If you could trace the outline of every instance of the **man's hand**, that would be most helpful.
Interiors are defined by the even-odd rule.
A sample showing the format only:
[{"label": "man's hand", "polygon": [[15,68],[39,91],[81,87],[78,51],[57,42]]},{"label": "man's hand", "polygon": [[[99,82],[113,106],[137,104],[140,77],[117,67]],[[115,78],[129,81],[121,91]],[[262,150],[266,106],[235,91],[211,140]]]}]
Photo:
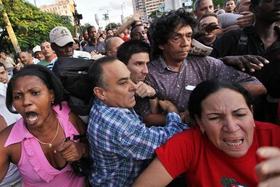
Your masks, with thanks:
[{"label": "man's hand", "polygon": [[60,153],[63,158],[67,161],[69,161],[71,162],[79,160],[86,152],[86,149],[85,144],[79,142],[75,142],[70,140],[68,140],[59,145],[56,150],[56,154],[59,153]]},{"label": "man's hand", "polygon": [[267,159],[256,166],[256,172],[259,177],[260,181],[258,187],[278,187],[280,183],[280,149],[276,147],[262,147],[257,150],[257,155],[261,157],[262,158]]},{"label": "man's hand", "polygon": [[179,113],[176,107],[171,101],[167,100],[159,100],[159,104],[163,111],[170,112],[174,112]]},{"label": "man's hand", "polygon": [[227,65],[233,66],[236,67],[242,71],[256,72],[254,71],[259,70],[264,66],[264,64],[269,64],[269,61],[264,58],[260,56],[254,55],[244,55],[240,56],[227,56],[222,58],[221,60]]},{"label": "man's hand", "polygon": [[147,84],[141,81],[137,83],[136,86],[136,94],[142,98],[147,97],[153,97],[156,93],[155,89],[153,88]]},{"label": "man's hand", "polygon": [[252,25],[254,21],[254,14],[252,12],[248,11],[245,11],[240,14],[244,15],[238,18],[237,17],[237,21],[236,24],[241,28],[242,28]]}]

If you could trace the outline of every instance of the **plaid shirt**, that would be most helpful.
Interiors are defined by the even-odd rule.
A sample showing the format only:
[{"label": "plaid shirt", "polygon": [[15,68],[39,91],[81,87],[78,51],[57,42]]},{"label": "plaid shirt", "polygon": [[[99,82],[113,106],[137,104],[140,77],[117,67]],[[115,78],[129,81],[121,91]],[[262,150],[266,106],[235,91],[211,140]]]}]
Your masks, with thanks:
[{"label": "plaid shirt", "polygon": [[89,116],[89,122],[87,131],[90,148],[90,155],[93,161],[92,172],[89,178],[90,182],[93,186],[116,187],[120,187],[131,186],[134,180],[153,157],[155,149],[176,133],[188,128],[186,124],[182,123],[180,117],[175,113],[169,113],[167,116],[167,125],[164,127],[153,127],[147,128],[144,123],[140,121],[139,117],[133,109],[113,107],[109,107],[99,100],[95,100]]}]

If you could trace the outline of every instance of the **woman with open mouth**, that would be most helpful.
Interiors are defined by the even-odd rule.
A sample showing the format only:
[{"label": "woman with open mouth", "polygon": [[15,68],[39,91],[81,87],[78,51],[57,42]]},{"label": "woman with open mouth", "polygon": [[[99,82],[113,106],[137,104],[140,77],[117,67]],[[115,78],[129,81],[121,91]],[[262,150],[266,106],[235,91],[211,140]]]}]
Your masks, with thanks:
[{"label": "woman with open mouth", "polygon": [[21,114],[22,118],[12,125],[3,130],[0,134],[0,181],[4,178],[10,162],[16,164],[22,176],[23,186],[32,187],[52,187],[56,186],[60,187],[78,187],[85,186],[85,178],[76,174],[71,166],[72,162],[77,161],[83,157],[87,156],[87,144],[82,141],[82,138],[79,142],[76,137],[81,137],[85,132],[85,127],[81,120],[72,113],[66,102],[63,102],[63,87],[60,81],[53,73],[43,66],[37,65],[28,65],[15,74],[8,83],[6,103],[8,109],[12,112]]},{"label": "woman with open mouth", "polygon": [[255,169],[256,165],[263,159],[257,156],[256,152],[259,147],[268,146],[280,147],[280,126],[275,125],[268,123],[254,121],[252,110],[252,100],[247,90],[237,84],[233,83],[220,82],[216,80],[201,82],[192,92],[190,98],[188,108],[190,115],[194,122],[194,128],[189,129],[177,134],[156,150],[157,157],[135,182],[134,186],[141,186],[145,187],[154,186],[165,186],[178,176],[184,173],[188,186],[199,187],[219,186],[226,187],[230,186],[249,187],[257,186],[261,179],[258,179]]}]

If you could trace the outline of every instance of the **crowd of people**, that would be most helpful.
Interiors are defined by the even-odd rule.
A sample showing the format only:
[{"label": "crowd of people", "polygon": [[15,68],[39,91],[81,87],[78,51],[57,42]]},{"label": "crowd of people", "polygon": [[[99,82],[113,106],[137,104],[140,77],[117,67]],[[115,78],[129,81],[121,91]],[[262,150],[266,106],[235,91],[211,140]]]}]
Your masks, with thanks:
[{"label": "crowd of people", "polygon": [[[103,31],[91,25],[83,31],[79,38],[74,38],[66,27],[58,26],[49,31],[49,38],[30,50],[22,51],[13,58],[2,50],[0,56],[0,187],[41,186],[52,187],[61,186],[65,187],[102,186],[107,187],[144,186],[168,186],[172,187],[191,186],[244,186],[275,187],[280,185],[280,90],[279,44],[280,0],[225,0],[223,9],[215,9],[213,0],[196,0],[191,13],[182,8],[165,13],[149,23],[142,22],[136,15],[119,27]],[[80,107],[80,100],[68,100],[72,90],[66,90],[65,77],[74,73],[65,74],[63,79],[57,75],[57,65],[63,63],[63,59],[77,64],[87,62],[86,71],[76,72],[85,76],[84,81],[91,87],[88,91],[91,98],[86,104],[90,106],[90,110],[85,117],[71,107],[74,101]]]}]

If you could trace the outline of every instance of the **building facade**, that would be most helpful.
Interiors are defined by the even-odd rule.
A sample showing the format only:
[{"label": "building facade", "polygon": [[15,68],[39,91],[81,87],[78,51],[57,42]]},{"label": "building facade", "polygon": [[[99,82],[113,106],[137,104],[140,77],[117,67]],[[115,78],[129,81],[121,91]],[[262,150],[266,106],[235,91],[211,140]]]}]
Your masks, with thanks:
[{"label": "building facade", "polygon": [[193,1],[191,0],[165,0],[164,7],[164,11],[166,11],[175,10],[179,8],[184,8],[188,11],[190,12],[192,11]]},{"label": "building facade", "polygon": [[70,17],[71,20],[74,25],[74,19],[73,14],[75,11],[75,4],[74,0],[56,0],[54,4],[47,5],[43,5],[39,8],[42,10],[46,12],[52,13],[63,16],[67,16]]},{"label": "building facade", "polygon": [[139,13],[141,16],[142,20],[147,21],[150,14],[154,11],[158,10],[160,6],[164,3],[164,0],[132,0],[133,6],[134,15],[135,13]]}]

